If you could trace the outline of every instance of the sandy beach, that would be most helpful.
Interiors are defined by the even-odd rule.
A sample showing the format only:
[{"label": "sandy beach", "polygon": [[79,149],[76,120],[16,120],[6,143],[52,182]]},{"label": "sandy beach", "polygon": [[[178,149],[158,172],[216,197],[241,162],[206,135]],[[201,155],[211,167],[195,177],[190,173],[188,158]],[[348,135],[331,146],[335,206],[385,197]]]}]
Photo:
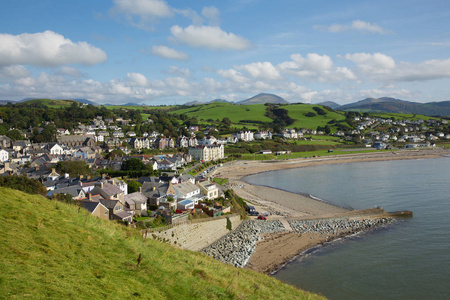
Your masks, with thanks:
[{"label": "sandy beach", "polygon": [[[430,149],[432,150],[410,151],[380,152],[309,158],[303,158],[279,161],[236,161],[218,168],[212,177],[229,178],[228,188],[232,188],[236,194],[250,202],[260,211],[270,213],[269,219],[279,219],[287,224],[286,220],[299,219],[308,219],[331,218],[349,215],[356,217],[367,214],[367,211],[351,211],[320,201],[302,195],[268,187],[250,185],[242,179],[246,176],[276,170],[306,167],[327,164],[356,163],[364,162],[409,159],[425,159],[436,158],[450,154],[450,150],[440,149]],[[265,234],[263,240],[258,242],[255,253],[251,257],[246,267],[264,273],[271,273],[296,256],[306,250],[317,245],[336,238],[341,235],[298,234],[289,230],[287,233]]]}]

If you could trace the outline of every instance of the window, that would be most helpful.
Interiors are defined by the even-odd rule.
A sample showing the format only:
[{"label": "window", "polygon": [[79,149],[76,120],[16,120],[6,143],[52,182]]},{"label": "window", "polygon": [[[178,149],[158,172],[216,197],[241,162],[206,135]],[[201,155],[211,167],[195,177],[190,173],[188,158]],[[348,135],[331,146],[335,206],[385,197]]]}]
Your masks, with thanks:
[{"label": "window", "polygon": [[105,215],[108,215],[108,210],[105,210]]},{"label": "window", "polygon": [[115,210],[117,211],[122,209],[123,208],[119,205],[117,206],[116,206]]}]

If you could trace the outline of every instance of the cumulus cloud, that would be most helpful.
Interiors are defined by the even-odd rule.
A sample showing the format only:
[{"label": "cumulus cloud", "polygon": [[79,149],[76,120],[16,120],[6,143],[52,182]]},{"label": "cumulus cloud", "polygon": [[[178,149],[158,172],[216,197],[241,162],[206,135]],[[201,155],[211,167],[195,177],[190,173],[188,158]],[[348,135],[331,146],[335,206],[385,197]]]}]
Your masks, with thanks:
[{"label": "cumulus cloud", "polygon": [[170,30],[173,38],[177,41],[193,47],[203,47],[216,50],[244,50],[251,47],[251,43],[246,39],[237,35],[223,31],[220,27],[214,26],[201,26],[191,25],[183,29],[181,26],[173,26]]},{"label": "cumulus cloud", "polygon": [[148,85],[148,81],[147,79],[143,74],[139,73],[127,73],[127,80],[130,85],[135,86],[139,86],[144,87]]},{"label": "cumulus cloud", "polygon": [[130,16],[138,16],[145,20],[151,18],[155,18],[170,17],[173,13],[171,8],[165,1],[161,0],[113,0],[114,5],[112,9],[112,13],[121,13]]},{"label": "cumulus cloud", "polygon": [[183,77],[189,77],[190,75],[191,74],[189,69],[185,68],[182,69],[177,67],[178,66],[172,66],[165,72],[168,74],[175,75]]},{"label": "cumulus cloud", "polygon": [[61,35],[52,31],[46,31],[44,32],[31,34],[25,33],[18,35],[4,34],[0,34],[0,65],[31,65],[43,67],[53,67],[66,64],[74,64],[78,63],[86,65],[92,65],[106,61],[107,57],[104,51],[85,42],[73,42]]},{"label": "cumulus cloud", "polygon": [[185,60],[189,59],[189,55],[181,51],[178,51],[172,48],[170,48],[166,46],[153,46],[151,51],[153,55],[154,55],[165,58],[179,60]]},{"label": "cumulus cloud", "polygon": [[56,74],[61,75],[73,77],[80,77],[84,76],[77,68],[66,66],[62,66],[55,72]]},{"label": "cumulus cloud", "polygon": [[273,80],[279,79],[281,77],[279,71],[269,62],[256,62],[258,63],[253,63],[237,67],[240,70],[244,70],[254,78],[258,78],[262,79]]},{"label": "cumulus cloud", "polygon": [[218,26],[219,24],[219,20],[220,12],[216,7],[212,6],[208,7],[204,7],[202,10],[202,14],[208,21],[210,25],[214,26]]},{"label": "cumulus cloud", "polygon": [[305,57],[300,54],[291,54],[291,61],[284,62],[277,65],[277,69],[281,72],[290,75],[306,78],[320,82],[327,81],[352,80],[357,79],[353,72],[345,67],[335,67],[331,58],[327,55],[321,55],[314,53],[308,53]]},{"label": "cumulus cloud", "polygon": [[27,70],[24,66],[20,65],[11,65],[9,66],[0,67],[0,78],[8,78],[15,79],[19,78],[30,77],[32,73]]},{"label": "cumulus cloud", "polygon": [[393,78],[398,81],[421,81],[437,79],[450,77],[450,59],[439,60],[435,59],[425,61],[419,64],[415,64],[404,62],[399,63],[396,71],[393,75]]},{"label": "cumulus cloud", "polygon": [[352,30],[356,30],[362,32],[370,33],[385,34],[390,33],[391,31],[383,29],[383,28],[376,24],[371,24],[373,23],[366,22],[359,20],[355,20],[349,25],[337,24],[333,24],[329,26],[319,25],[315,25],[314,27],[315,29],[325,31],[337,33]]},{"label": "cumulus cloud", "polygon": [[353,54],[346,54],[345,59],[349,60],[355,63],[360,70],[367,74],[371,73],[372,74],[387,74],[392,72],[396,66],[396,64],[393,58],[384,54],[380,53],[368,54],[370,53],[357,53]]}]

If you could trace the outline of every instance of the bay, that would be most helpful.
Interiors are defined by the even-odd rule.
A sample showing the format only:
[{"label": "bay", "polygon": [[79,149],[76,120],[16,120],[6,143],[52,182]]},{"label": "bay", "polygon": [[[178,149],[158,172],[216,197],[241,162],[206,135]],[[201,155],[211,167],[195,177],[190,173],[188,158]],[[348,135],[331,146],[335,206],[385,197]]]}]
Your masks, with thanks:
[{"label": "bay", "polygon": [[388,211],[411,210],[414,214],[413,218],[401,220],[390,226],[330,243],[292,261],[273,276],[281,280],[323,295],[331,299],[450,299],[450,158],[443,157],[436,159],[389,161],[328,165],[268,172],[247,177],[246,181],[253,184],[270,186],[297,193],[306,193],[340,206],[358,209],[380,206]]}]

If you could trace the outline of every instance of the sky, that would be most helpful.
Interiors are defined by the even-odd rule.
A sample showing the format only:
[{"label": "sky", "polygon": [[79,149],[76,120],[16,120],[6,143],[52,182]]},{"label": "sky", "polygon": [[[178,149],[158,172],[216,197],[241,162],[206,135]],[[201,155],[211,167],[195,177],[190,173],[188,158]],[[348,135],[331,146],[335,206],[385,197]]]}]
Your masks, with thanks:
[{"label": "sky", "polygon": [[0,100],[20,100],[25,98],[86,99],[102,104],[118,104],[133,103],[149,105],[169,105],[197,101],[205,102],[215,99],[237,101],[249,98],[260,93],[273,93],[293,103],[318,103],[329,100],[341,104],[351,103],[369,97],[389,97],[418,102],[425,102],[450,100],[450,2],[446,0],[388,0],[367,1],[361,0],[223,0],[219,1],[117,0],[0,0]]}]

